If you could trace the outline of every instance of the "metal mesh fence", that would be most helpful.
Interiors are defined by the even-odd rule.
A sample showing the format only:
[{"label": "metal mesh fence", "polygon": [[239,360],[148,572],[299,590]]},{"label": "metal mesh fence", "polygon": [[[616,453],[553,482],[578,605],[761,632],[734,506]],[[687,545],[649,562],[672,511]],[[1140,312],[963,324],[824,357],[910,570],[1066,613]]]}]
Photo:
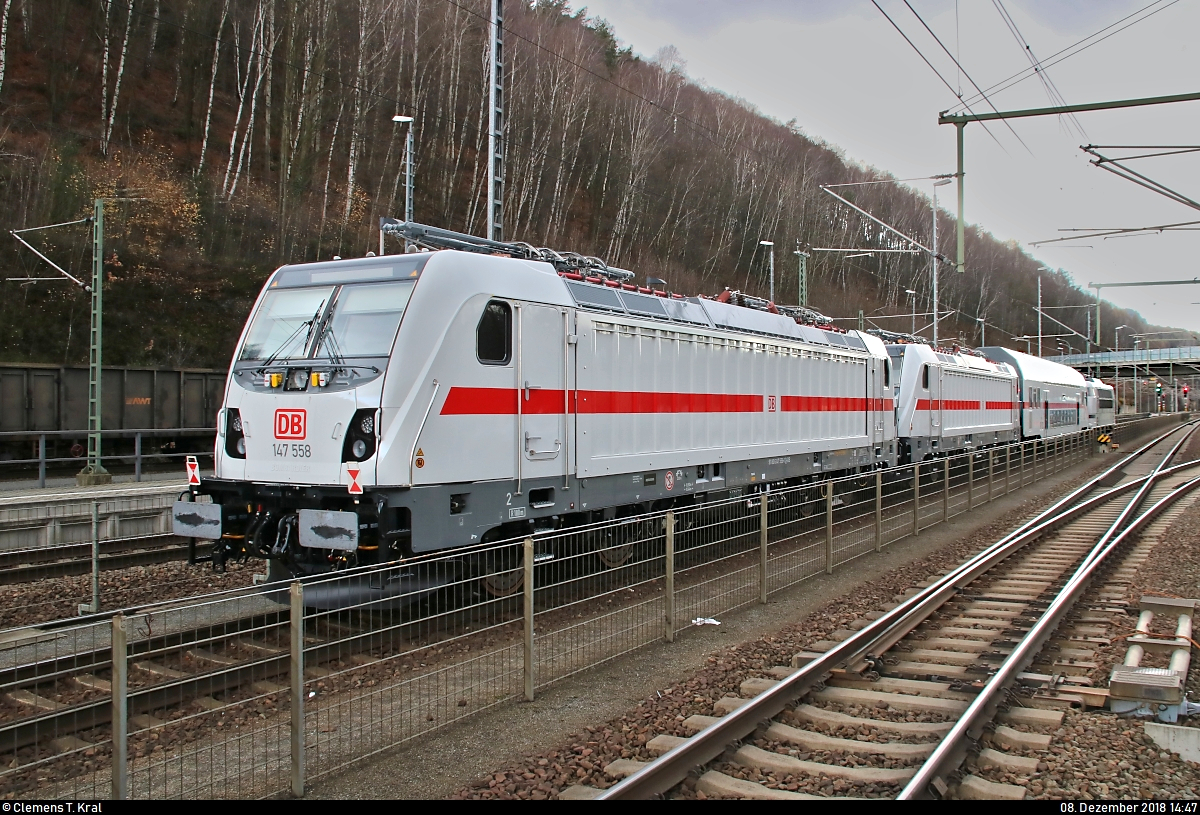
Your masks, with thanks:
[{"label": "metal mesh fence", "polygon": [[726,500],[618,519],[606,523],[297,581],[245,588],[190,601],[152,605],[102,621],[70,622],[0,632],[0,795],[52,798],[248,798],[301,792],[310,780],[512,700],[533,697],[540,688],[747,605],[1008,493],[1097,451],[1090,434],[1049,442],[1030,442],[785,489],[760,488]]}]

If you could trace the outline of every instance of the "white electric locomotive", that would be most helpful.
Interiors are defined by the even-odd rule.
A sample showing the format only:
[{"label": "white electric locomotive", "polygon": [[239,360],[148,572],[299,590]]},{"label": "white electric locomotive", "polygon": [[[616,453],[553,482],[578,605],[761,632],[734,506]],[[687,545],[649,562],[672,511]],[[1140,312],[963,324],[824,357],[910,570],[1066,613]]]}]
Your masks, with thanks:
[{"label": "white electric locomotive", "polygon": [[412,225],[384,225],[437,251],[283,266],[268,279],[238,344],[218,425],[214,475],[191,489],[213,501],[177,504],[176,533],[226,541],[225,554],[270,557],[277,577],[378,561],[739,495],[771,485],[794,485],[895,464],[896,444],[889,357],[881,340],[870,335],[803,325],[764,302],[764,311],[714,299],[686,298],[630,284],[631,273],[606,267],[603,262]]},{"label": "white electric locomotive", "polygon": [[1095,378],[1088,378],[1088,408],[1089,418],[1093,421],[1090,426],[1102,429],[1110,429],[1115,427],[1116,421],[1115,398],[1115,388]]},{"label": "white electric locomotive", "polygon": [[1018,438],[1017,407],[1017,375],[1008,364],[990,360],[973,352],[958,350],[936,350],[923,343],[887,345],[894,369],[898,371],[896,393],[896,421],[900,450],[899,463],[919,462],[933,457],[1013,442]]},{"label": "white electric locomotive", "polygon": [[433,251],[283,266],[269,277],[238,343],[218,421],[213,478],[194,479],[188,500],[175,504],[175,534],[218,541],[213,561],[246,556],[268,558],[275,579],[460,547],[850,475],[1026,438],[1056,435],[1091,426],[1083,377],[1069,368],[998,347],[984,354],[891,344],[864,332],[834,330],[821,315],[727,292],[715,299],[685,297],[632,284],[633,274],[589,258],[383,219],[380,229]]}]

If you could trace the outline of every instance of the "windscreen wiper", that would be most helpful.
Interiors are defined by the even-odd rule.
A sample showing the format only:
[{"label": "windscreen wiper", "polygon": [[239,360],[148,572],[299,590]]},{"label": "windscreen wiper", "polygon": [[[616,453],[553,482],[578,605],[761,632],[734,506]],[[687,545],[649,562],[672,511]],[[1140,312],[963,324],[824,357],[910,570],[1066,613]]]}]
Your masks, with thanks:
[{"label": "windscreen wiper", "polygon": [[344,360],[339,352],[335,336],[331,330],[333,315],[336,309],[338,300],[336,293],[328,311],[321,322],[316,332],[316,337],[311,348],[310,356],[315,357],[318,351],[324,347],[327,356],[332,363],[340,365]]},{"label": "windscreen wiper", "polygon": [[272,364],[283,351],[289,347],[302,330],[308,329],[305,339],[304,347],[307,347],[313,332],[313,327],[317,320],[325,304],[324,299],[319,305],[312,318],[301,323],[292,334],[287,337],[282,343],[267,359],[263,360],[260,366],[260,370]]}]

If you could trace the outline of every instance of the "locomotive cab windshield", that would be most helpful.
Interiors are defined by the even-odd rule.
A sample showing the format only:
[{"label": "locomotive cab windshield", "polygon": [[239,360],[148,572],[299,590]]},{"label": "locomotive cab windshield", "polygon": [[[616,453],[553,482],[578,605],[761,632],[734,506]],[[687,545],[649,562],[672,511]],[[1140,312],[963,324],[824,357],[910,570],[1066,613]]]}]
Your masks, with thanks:
[{"label": "locomotive cab windshield", "polygon": [[238,360],[266,364],[307,359],[336,363],[348,358],[388,356],[400,321],[412,293],[414,280],[383,283],[350,283],[337,286],[274,290],[267,293],[254,318]]}]

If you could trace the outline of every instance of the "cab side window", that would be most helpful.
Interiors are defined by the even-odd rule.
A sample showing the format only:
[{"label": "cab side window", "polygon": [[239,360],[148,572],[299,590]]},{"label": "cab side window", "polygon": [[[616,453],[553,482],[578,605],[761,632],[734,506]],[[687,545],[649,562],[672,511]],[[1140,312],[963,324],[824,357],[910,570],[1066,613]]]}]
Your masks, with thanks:
[{"label": "cab side window", "polygon": [[927,390],[928,390],[930,382],[930,374],[929,370],[930,366],[927,364],[922,366],[922,387]]},{"label": "cab side window", "polygon": [[477,357],[480,362],[487,365],[505,365],[510,362],[512,354],[512,308],[507,302],[496,300],[487,302],[477,327]]}]

